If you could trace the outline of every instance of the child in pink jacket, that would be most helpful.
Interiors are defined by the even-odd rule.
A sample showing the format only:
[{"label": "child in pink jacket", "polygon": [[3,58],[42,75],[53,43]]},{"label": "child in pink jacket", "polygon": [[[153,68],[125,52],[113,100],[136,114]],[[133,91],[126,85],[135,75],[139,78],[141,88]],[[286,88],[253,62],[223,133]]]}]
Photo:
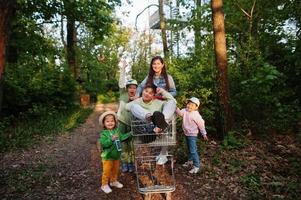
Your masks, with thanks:
[{"label": "child in pink jacket", "polygon": [[180,116],[183,117],[183,122],[182,126],[186,139],[188,150],[188,160],[183,166],[187,167],[193,165],[193,168],[188,172],[191,173],[198,173],[198,172],[200,168],[200,161],[197,149],[197,136],[199,132],[200,131],[204,139],[204,140],[208,140],[207,135],[207,133],[205,129],[205,123],[200,114],[198,110],[200,103],[199,99],[195,97],[193,97],[189,99],[187,103],[186,108],[180,110],[179,108],[176,109],[176,113]]}]

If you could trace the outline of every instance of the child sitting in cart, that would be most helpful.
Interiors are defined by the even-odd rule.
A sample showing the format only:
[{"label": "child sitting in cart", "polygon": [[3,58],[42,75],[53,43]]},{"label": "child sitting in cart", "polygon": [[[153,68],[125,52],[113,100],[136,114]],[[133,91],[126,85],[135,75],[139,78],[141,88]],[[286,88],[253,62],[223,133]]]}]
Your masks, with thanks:
[{"label": "child sitting in cart", "polygon": [[200,161],[197,149],[197,136],[200,130],[204,140],[208,141],[207,134],[207,133],[205,129],[205,123],[200,114],[198,111],[199,105],[200,107],[200,102],[198,98],[194,97],[193,97],[189,99],[187,103],[186,108],[180,110],[179,108],[176,109],[176,113],[180,116],[183,117],[183,123],[182,125],[183,129],[186,139],[188,150],[188,160],[183,166],[187,167],[192,165],[192,169],[188,172],[191,173],[198,173],[200,166]]},{"label": "child sitting in cart", "polygon": [[[167,128],[168,124],[167,122],[172,120],[176,107],[176,101],[170,93],[165,90],[161,88],[157,88],[154,84],[147,84],[144,88],[142,93],[142,97],[138,98],[131,102],[126,105],[126,109],[132,112],[133,116],[137,118],[148,122],[152,121],[154,125],[154,129],[147,131],[152,131],[158,134],[162,133]],[[161,165],[165,164],[168,160],[166,154],[167,156],[167,147],[162,147],[161,152],[157,159],[157,164]],[[162,95],[166,100],[162,101],[155,98],[156,93]],[[164,109],[164,107],[168,107],[170,109]]]},{"label": "child sitting in cart", "polygon": [[[124,186],[117,180],[118,178],[120,164],[121,146],[120,142],[130,137],[129,133],[121,133],[117,125],[117,116],[115,112],[111,111],[107,111],[100,116],[99,121],[100,125],[104,128],[103,129],[99,138],[98,147],[100,151],[100,144],[102,148],[101,156],[103,165],[102,184],[101,189],[106,193],[112,192],[111,187],[121,188]],[[110,181],[110,186],[108,185]]]}]

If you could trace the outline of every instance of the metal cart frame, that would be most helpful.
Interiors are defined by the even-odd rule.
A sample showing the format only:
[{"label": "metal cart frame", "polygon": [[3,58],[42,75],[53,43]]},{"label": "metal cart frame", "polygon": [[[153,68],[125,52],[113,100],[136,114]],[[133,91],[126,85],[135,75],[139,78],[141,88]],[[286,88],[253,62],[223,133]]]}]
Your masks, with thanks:
[{"label": "metal cart frame", "polygon": [[168,161],[163,165],[157,165],[157,157],[160,153],[161,147],[168,146],[172,146],[176,145],[176,124],[175,119],[168,123],[168,127],[160,134],[153,132],[154,125],[150,122],[142,121],[144,120],[133,119],[131,124],[133,140],[134,147],[135,153],[135,160],[137,183],[138,191],[142,194],[144,194],[145,199],[150,199],[152,194],[157,193],[165,193],[166,199],[171,199],[171,192],[175,191],[174,161],[173,155],[167,155]]}]

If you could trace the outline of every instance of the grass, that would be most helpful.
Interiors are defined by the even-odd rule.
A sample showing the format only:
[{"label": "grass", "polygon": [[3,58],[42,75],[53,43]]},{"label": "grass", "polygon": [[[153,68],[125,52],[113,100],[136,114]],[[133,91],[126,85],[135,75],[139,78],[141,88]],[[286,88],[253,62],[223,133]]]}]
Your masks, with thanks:
[{"label": "grass", "polygon": [[36,144],[43,138],[50,138],[60,133],[71,130],[76,127],[80,124],[84,122],[87,117],[91,114],[92,110],[89,108],[75,108],[67,110],[43,110],[43,112],[38,113],[23,113],[17,118],[8,123],[8,119],[4,120],[4,123],[0,122],[0,127],[2,127],[0,131],[0,151],[2,152],[24,148],[29,148]]},{"label": "grass", "polygon": [[1,181],[5,186],[6,184],[7,191],[8,189],[7,194],[12,194],[19,195],[26,194],[28,195],[38,190],[42,187],[42,188],[47,186],[53,181],[51,177],[49,177],[49,171],[51,171],[53,167],[42,163],[39,163],[35,165],[29,165],[20,167],[20,166],[15,169],[12,169],[8,171],[4,171],[1,177],[0,176]]},{"label": "grass", "polygon": [[260,187],[261,187],[261,184],[259,175],[254,173],[250,173],[248,174],[247,174],[241,177],[241,180],[242,182],[248,190],[255,192],[258,192]]},{"label": "grass", "polygon": [[222,148],[227,150],[240,149],[244,147],[245,145],[243,141],[244,140],[239,139],[236,133],[237,132],[229,132],[224,139],[222,144]]}]

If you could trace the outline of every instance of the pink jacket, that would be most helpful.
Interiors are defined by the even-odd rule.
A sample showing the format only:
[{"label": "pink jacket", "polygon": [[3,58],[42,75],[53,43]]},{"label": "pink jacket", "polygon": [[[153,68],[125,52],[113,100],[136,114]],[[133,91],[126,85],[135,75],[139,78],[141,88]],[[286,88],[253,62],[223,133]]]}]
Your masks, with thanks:
[{"label": "pink jacket", "polygon": [[200,130],[203,136],[206,135],[207,135],[207,133],[205,129],[205,123],[201,116],[199,112],[197,111],[188,112],[186,108],[185,108],[181,110],[178,108],[177,107],[176,112],[178,115],[183,117],[183,122],[182,126],[184,131],[184,134],[187,136],[197,136]]}]

